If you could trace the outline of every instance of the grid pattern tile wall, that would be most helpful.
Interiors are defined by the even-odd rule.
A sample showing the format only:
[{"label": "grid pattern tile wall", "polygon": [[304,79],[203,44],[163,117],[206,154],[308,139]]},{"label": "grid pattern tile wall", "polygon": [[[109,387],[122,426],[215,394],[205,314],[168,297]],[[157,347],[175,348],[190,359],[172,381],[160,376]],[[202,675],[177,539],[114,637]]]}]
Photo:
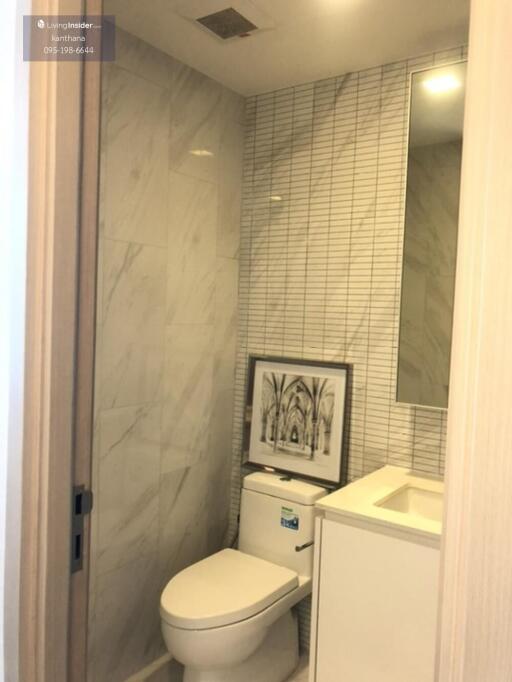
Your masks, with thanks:
[{"label": "grid pattern tile wall", "polygon": [[[234,534],[239,505],[243,419],[248,355],[262,354],[353,363],[348,479],[354,480],[388,463],[434,474],[443,474],[447,412],[396,404],[395,399],[398,328],[407,147],[409,72],[465,58],[466,49],[458,48],[253,97],[247,100],[240,259],[239,334],[236,374],[231,524]],[[302,610],[302,624],[307,626],[308,604]],[[303,627],[302,643],[307,645],[307,627]]]}]

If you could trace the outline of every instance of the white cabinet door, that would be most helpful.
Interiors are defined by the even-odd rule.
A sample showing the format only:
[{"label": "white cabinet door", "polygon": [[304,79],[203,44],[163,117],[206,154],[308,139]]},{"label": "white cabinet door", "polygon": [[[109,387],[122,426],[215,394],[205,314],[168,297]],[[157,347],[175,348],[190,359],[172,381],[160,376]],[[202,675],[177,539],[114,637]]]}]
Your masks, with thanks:
[{"label": "white cabinet door", "polygon": [[322,523],[322,543],[318,589],[316,673],[316,682],[434,682],[435,647],[438,593],[439,550],[399,538],[325,519]]}]

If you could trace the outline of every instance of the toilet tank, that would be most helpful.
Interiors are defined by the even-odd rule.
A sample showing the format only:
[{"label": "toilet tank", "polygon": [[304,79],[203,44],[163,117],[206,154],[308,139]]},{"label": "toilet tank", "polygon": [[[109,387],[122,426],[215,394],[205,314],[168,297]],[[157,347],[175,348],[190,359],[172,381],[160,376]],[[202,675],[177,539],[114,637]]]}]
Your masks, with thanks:
[{"label": "toilet tank", "polygon": [[313,564],[313,546],[297,551],[296,549],[313,541],[315,517],[318,513],[314,505],[316,501],[327,494],[327,490],[319,486],[289,478],[285,475],[265,472],[258,472],[246,476],[243,481],[241,500],[239,544],[240,551],[292,569],[302,576],[311,577]]}]

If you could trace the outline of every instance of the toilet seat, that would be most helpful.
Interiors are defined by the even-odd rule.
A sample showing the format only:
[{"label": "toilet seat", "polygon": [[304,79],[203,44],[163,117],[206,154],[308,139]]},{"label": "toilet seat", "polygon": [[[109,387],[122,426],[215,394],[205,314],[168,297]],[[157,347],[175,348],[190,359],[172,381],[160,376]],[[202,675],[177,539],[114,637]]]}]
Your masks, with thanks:
[{"label": "toilet seat", "polygon": [[294,571],[259,558],[233,549],[225,549],[181,571],[168,583],[161,597],[161,613],[163,620],[173,626],[184,629],[197,630],[207,629],[232,624],[251,617],[263,610],[299,586],[298,576]]}]

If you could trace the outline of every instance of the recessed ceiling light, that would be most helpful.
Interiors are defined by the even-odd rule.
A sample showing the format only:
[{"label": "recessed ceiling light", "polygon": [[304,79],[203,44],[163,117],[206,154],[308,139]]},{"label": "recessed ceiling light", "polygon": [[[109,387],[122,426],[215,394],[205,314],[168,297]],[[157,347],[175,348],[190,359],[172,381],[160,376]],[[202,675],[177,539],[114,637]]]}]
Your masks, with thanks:
[{"label": "recessed ceiling light", "polygon": [[423,81],[424,86],[432,93],[440,93],[449,91],[458,88],[461,84],[459,80],[452,74],[445,74],[440,76],[434,77]]},{"label": "recessed ceiling light", "polygon": [[188,152],[192,155],[202,157],[210,157],[214,156],[213,152],[207,149],[193,149]]},{"label": "recessed ceiling light", "polygon": [[281,196],[279,195],[271,195],[270,197],[270,201],[277,202],[279,202],[283,200]]}]

